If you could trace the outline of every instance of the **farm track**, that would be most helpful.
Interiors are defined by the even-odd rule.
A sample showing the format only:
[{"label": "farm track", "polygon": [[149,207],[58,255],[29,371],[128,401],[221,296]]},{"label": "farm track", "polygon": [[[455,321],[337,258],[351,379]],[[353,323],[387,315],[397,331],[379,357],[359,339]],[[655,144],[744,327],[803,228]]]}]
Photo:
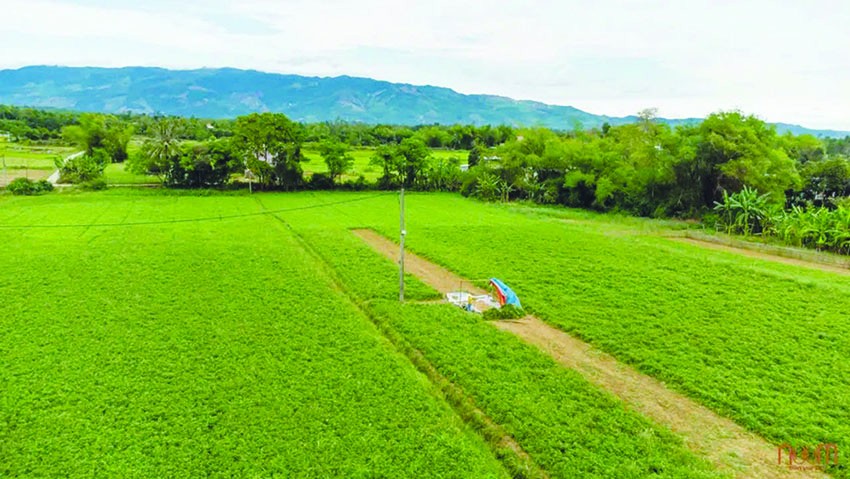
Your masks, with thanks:
[{"label": "farm track", "polygon": [[[791,470],[776,463],[777,448],[762,438],[679,393],[669,389],[661,382],[621,363],[611,356],[533,316],[515,321],[499,321],[491,323],[501,330],[512,333],[548,354],[561,365],[579,372],[585,379],[615,395],[628,404],[631,409],[668,428],[683,439],[688,447],[711,462],[720,470],[742,478],[794,477],[799,478],[830,477],[817,471]],[[476,294],[486,293],[460,276],[413,253],[406,252],[405,261],[406,272],[414,275],[444,294],[458,289],[458,285],[463,284],[466,290]],[[372,230],[358,229],[351,231],[377,251],[393,261],[397,261],[398,245]]]},{"label": "farm track", "polygon": [[730,252],[754,258],[760,259],[817,270],[846,275],[850,275],[850,269],[836,265],[832,265],[788,257],[729,245],[721,244],[695,238],[685,237],[668,237],[667,239],[718,251]]},{"label": "farm track", "polygon": [[[548,479],[549,475],[541,468],[511,435],[476,406],[472,398],[437,370],[420,351],[411,346],[387,323],[374,315],[349,292],[333,268],[314,247],[283,218],[277,214],[271,213],[271,217],[280,223],[288,230],[307,253],[315,259],[332,283],[334,288],[346,297],[365,317],[369,319],[398,352],[409,359],[418,370],[425,375],[434,387],[438,397],[451,407],[462,420],[484,437],[494,454],[514,477],[524,477],[530,479]],[[260,199],[254,197],[262,210],[268,211]],[[423,305],[437,301],[422,301]]]}]

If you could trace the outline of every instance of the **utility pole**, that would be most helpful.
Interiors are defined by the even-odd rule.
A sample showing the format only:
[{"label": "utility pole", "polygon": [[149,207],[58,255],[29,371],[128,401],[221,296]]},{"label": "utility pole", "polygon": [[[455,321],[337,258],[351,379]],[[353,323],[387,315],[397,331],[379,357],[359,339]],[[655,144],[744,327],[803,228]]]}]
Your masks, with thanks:
[{"label": "utility pole", "polygon": [[402,187],[400,191],[400,249],[399,272],[399,301],[404,303],[404,253],[405,249],[404,247],[406,232],[405,227],[404,204],[404,188]]},{"label": "utility pole", "polygon": [[253,192],[252,184],[255,177],[254,173],[249,169],[247,167],[244,174],[244,178],[248,179],[249,187],[249,194],[252,194]]}]

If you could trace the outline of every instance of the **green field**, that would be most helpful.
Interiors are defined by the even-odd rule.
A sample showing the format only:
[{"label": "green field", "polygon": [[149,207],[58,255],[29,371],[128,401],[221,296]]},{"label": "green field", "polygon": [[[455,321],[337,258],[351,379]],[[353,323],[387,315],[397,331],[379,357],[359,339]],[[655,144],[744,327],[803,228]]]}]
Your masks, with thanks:
[{"label": "green field", "polygon": [[[358,148],[353,150],[349,153],[354,159],[354,163],[351,171],[343,176],[343,180],[354,180],[361,174],[365,177],[367,181],[373,182],[379,178],[381,172],[379,168],[369,164],[376,151],[372,148]],[[305,175],[311,175],[314,173],[327,173],[327,167],[321,155],[317,149],[306,148],[302,152],[305,158],[305,160],[302,165]],[[457,158],[464,164],[467,160],[469,152],[465,150],[449,150],[431,149],[431,157],[438,160],[447,160],[451,158]]]},{"label": "green field", "polygon": [[[0,475],[146,477],[215,475],[295,477],[414,476],[421,470],[440,477],[461,469],[479,477],[504,477],[506,472],[481,441],[433,393],[430,386],[333,284],[283,225],[265,216],[224,222],[122,228],[3,231],[1,295],[5,307],[0,332]],[[26,222],[98,222],[231,214],[257,207],[253,200],[237,198],[101,197],[68,195],[37,203],[3,200],[3,224],[22,208],[33,210]]]},{"label": "green field", "polygon": [[6,169],[56,170],[54,159],[58,157],[65,157],[75,152],[76,148],[63,146],[33,146],[0,141],[0,169],[5,161]]},{"label": "green field", "polygon": [[104,171],[104,177],[109,185],[132,185],[149,184],[160,185],[161,181],[158,177],[149,175],[139,175],[126,171],[126,163],[112,163],[107,165]]},{"label": "green field", "polygon": [[0,187],[4,186],[16,178],[24,177],[34,180],[46,179],[55,169],[55,159],[68,156],[76,151],[74,147],[54,146],[36,146],[10,142],[0,139]]},{"label": "green field", "polygon": [[[396,268],[348,230],[368,226],[395,238],[397,234],[397,197],[386,193],[210,194],[131,190],[25,197],[0,196],[0,293],[5,307],[0,332],[0,476],[161,476],[166,475],[504,477],[523,468],[412,359],[419,357],[515,439],[537,467],[552,477],[712,477],[720,475],[664,427],[635,414],[620,401],[515,337],[447,305],[420,303],[398,304]],[[673,224],[527,206],[485,204],[446,194],[410,194],[407,203],[409,248],[468,278],[500,277],[515,288],[526,306],[543,319],[591,343],[772,441],[808,445],[831,442],[850,449],[850,340],[847,335],[850,277],[699,248],[661,237]],[[437,298],[434,291],[409,276],[408,298],[415,301]],[[842,465],[831,471],[836,477],[849,477]]]}]

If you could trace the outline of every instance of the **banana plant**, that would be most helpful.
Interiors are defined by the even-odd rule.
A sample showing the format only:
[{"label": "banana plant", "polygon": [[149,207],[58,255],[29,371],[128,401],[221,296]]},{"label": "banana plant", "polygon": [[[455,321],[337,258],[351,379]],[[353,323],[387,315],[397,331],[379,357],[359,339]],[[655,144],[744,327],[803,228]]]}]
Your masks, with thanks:
[{"label": "banana plant", "polygon": [[767,215],[769,207],[769,194],[759,194],[756,189],[745,186],[740,192],[729,194],[724,190],[723,195],[723,203],[715,202],[714,210],[718,212],[728,231],[734,233],[740,233],[746,236],[761,232],[764,219]]}]

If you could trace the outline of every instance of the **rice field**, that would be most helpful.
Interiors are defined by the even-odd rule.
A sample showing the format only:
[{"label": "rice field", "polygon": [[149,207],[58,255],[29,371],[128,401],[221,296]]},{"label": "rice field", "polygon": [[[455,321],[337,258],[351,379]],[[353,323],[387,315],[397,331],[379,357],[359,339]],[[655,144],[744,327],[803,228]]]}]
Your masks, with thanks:
[{"label": "rice field", "polygon": [[[359,175],[363,175],[367,181],[374,182],[380,175],[380,169],[370,164],[375,151],[373,148],[356,148],[349,153],[354,159],[352,170],[341,178],[344,180],[356,180]],[[302,151],[305,160],[302,166],[306,176],[308,176],[314,173],[326,173],[328,170],[318,150],[309,148]],[[438,160],[447,160],[452,158],[456,158],[462,163],[466,163],[469,152],[465,150],[451,150],[431,149],[431,157]]]},{"label": "rice field", "polygon": [[35,180],[47,178],[55,169],[55,159],[69,156],[76,151],[73,147],[59,146],[35,146],[9,142],[0,140],[0,186],[4,186],[16,178],[23,177]]},{"label": "rice field", "polygon": [[[663,424],[653,422],[543,352],[459,309],[434,302],[440,295],[414,277],[407,276],[407,305],[397,304],[397,268],[349,232],[351,228],[371,228],[393,239],[398,233],[397,197],[386,193],[308,193],[288,194],[202,193],[118,189],[94,193],[63,193],[31,198],[0,196],[0,299],[0,476],[189,476],[374,477],[730,477],[694,451]],[[497,275],[515,288],[526,307],[548,323],[574,335],[776,444],[850,446],[848,343],[850,277],[682,244],[664,236],[676,224],[595,216],[570,210],[481,203],[450,194],[409,194],[406,202],[409,249],[473,281]],[[509,448],[489,429],[493,425],[516,442]],[[849,477],[843,464],[828,470],[834,477]]]}]

